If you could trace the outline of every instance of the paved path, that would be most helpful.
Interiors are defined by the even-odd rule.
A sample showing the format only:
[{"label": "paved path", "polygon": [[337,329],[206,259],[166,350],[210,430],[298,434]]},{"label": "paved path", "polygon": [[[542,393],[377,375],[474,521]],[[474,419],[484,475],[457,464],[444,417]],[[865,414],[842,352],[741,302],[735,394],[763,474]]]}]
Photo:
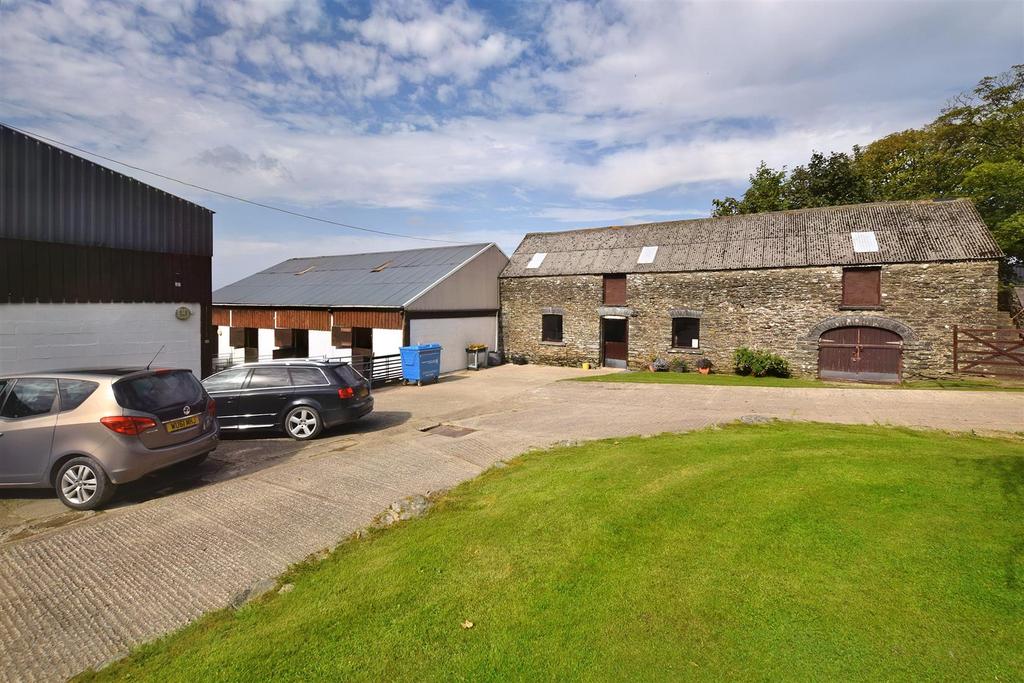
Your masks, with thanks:
[{"label": "paved path", "polygon": [[[348,433],[315,442],[287,461],[216,483],[98,514],[0,547],[0,680],[58,680],[122,655],[132,646],[182,626],[207,611],[225,606],[241,591],[363,527],[392,502],[406,496],[449,488],[524,450],[569,440],[686,430],[754,414],[790,419],[893,424],[988,432],[1024,430],[1024,394],[860,389],[789,389],[554,382],[581,370],[509,366],[456,376],[436,386],[379,391],[377,409],[393,418],[391,427],[369,434]],[[477,430],[457,438],[419,430],[441,421]],[[243,448],[246,442],[226,442],[224,449]]]}]

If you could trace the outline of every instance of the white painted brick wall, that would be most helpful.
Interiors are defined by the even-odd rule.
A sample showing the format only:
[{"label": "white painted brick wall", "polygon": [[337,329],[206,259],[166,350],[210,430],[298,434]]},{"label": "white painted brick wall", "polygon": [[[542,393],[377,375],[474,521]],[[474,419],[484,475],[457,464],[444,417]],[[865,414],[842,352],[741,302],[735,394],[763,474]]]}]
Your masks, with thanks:
[{"label": "white painted brick wall", "polygon": [[[199,303],[163,303],[55,304],[0,304],[0,374],[60,369],[138,366],[145,366],[163,345],[167,345],[153,365],[190,368],[198,377],[201,370],[201,346],[200,307]],[[181,305],[192,309],[192,315],[186,322],[176,319],[175,312]]]}]

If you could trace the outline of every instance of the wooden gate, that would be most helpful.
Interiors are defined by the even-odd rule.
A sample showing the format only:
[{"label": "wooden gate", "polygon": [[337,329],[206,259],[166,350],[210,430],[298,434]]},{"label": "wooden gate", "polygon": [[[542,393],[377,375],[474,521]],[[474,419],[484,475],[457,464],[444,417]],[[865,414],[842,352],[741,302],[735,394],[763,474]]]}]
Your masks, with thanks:
[{"label": "wooden gate", "polygon": [[955,374],[980,375],[987,375],[1016,378],[1024,378],[1024,329],[1006,328],[964,328],[953,326],[953,368]]},{"label": "wooden gate", "polygon": [[895,383],[900,381],[903,341],[901,336],[888,330],[872,327],[844,327],[830,330],[822,334],[819,340],[819,377],[823,379],[854,381]]}]

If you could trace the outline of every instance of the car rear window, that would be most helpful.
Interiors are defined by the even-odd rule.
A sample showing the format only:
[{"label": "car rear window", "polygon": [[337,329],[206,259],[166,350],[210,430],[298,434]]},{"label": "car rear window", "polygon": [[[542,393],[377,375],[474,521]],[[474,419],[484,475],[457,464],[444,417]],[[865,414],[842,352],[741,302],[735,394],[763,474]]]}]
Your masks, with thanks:
[{"label": "car rear window", "polygon": [[328,381],[322,372],[316,368],[288,368],[292,378],[292,384],[296,386],[312,386],[327,385]]},{"label": "car rear window", "polygon": [[288,387],[290,381],[287,368],[254,368],[247,388],[252,389]]},{"label": "car rear window", "polygon": [[364,384],[365,380],[361,374],[348,365],[343,365],[335,368],[335,372],[343,382],[350,386],[358,386]]},{"label": "car rear window", "polygon": [[190,371],[184,370],[158,372],[119,381],[113,385],[116,400],[123,408],[147,412],[154,412],[167,408],[180,405],[190,405],[202,400],[203,387]]},{"label": "car rear window", "polygon": [[73,410],[79,407],[96,389],[100,385],[96,382],[84,380],[66,379],[59,379],[60,408],[62,412]]}]

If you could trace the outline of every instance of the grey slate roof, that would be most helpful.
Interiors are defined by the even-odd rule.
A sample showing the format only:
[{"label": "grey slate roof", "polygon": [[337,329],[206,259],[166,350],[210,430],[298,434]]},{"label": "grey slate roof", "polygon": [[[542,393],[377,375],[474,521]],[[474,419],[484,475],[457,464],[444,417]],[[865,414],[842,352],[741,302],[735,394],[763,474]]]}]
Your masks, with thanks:
[{"label": "grey slate roof", "polygon": [[[213,304],[218,305],[297,307],[366,307],[399,308],[435,284],[489,245],[482,244],[346,255],[292,258],[213,292]],[[372,272],[386,263],[385,268]]]},{"label": "grey slate roof", "polygon": [[[523,277],[557,275],[647,272],[674,272],[989,259],[999,258],[1003,255],[970,200],[934,201],[928,200],[864,204],[570,231],[527,234],[511,258],[501,277]],[[854,253],[851,232],[874,231],[879,251]],[[636,263],[643,246],[658,246],[653,264]],[[533,255],[542,252],[547,255],[538,269],[525,268]]]}]

